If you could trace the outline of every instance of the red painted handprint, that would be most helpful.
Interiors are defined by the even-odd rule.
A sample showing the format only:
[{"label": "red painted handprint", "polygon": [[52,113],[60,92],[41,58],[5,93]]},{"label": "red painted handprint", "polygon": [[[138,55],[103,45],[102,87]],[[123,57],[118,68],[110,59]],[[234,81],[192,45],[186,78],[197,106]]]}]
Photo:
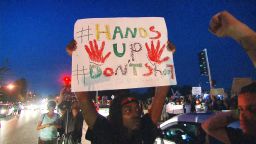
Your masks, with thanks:
[{"label": "red painted handprint", "polygon": [[159,64],[160,64],[165,61],[168,61],[169,59],[169,57],[168,56],[164,58],[161,60],[160,59],[163,51],[165,47],[165,43],[160,49],[160,42],[158,39],[157,44],[155,48],[153,41],[151,41],[151,49],[148,45],[148,43],[145,43],[146,48],[148,53],[148,56],[150,60]]},{"label": "red painted handprint", "polygon": [[93,42],[91,41],[89,41],[89,46],[87,45],[85,45],[85,48],[92,62],[93,61],[99,63],[104,63],[106,59],[110,56],[111,52],[108,52],[104,57],[103,54],[102,55],[104,48],[105,44],[104,40],[102,43],[100,47],[100,50],[96,41],[97,40],[93,40]]}]

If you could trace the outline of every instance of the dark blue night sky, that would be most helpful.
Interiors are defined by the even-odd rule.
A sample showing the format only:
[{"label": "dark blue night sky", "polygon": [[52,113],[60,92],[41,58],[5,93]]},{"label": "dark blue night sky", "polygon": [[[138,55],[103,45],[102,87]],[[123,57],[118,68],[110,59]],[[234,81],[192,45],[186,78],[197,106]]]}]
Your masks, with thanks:
[{"label": "dark blue night sky", "polygon": [[74,24],[77,19],[88,18],[127,17],[164,17],[167,23],[169,38],[176,46],[177,50],[174,56],[174,60],[178,85],[187,85],[198,86],[199,84],[206,85],[207,77],[200,77],[197,53],[207,47],[212,74],[212,78],[217,81],[217,87],[222,87],[227,88],[231,87],[233,77],[256,77],[255,69],[244,51],[234,40],[227,38],[217,38],[208,31],[208,26],[210,18],[216,13],[223,10],[228,11],[256,31],[256,0],[153,0],[75,0],[71,1],[65,0],[0,0],[0,67],[7,58],[10,70],[4,79],[6,83],[22,78],[27,78],[29,89],[37,92],[42,95],[57,94],[62,85],[60,76],[71,73],[71,58],[66,54],[65,49],[66,44],[73,38],[73,30]]}]

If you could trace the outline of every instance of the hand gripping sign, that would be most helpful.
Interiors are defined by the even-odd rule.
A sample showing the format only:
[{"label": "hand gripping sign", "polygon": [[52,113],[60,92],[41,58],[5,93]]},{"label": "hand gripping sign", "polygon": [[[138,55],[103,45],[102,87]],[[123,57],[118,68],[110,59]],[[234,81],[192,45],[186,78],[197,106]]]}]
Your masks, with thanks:
[{"label": "hand gripping sign", "polygon": [[172,52],[167,50],[166,43],[167,45],[167,31],[164,18],[154,17],[147,17],[145,18],[107,18],[81,19],[76,21],[74,31],[74,38],[77,43],[77,48],[72,55],[72,91],[76,92],[81,91],[92,91],[103,90],[120,89],[144,87],[149,87],[169,85],[176,85],[176,80]]}]

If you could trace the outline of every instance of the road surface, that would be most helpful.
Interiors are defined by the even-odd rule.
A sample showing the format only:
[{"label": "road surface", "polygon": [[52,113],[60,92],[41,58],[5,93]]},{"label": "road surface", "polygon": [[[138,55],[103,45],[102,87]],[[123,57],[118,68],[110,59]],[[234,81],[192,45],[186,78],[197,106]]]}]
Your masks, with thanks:
[{"label": "road surface", "polygon": [[[28,110],[23,110],[20,115],[21,116],[9,116],[5,118],[0,118],[0,144],[37,144],[38,138],[38,132],[36,129],[37,123],[40,116],[40,111]],[[82,144],[90,144],[90,142],[85,140],[84,137],[87,127],[86,123],[84,122],[83,132],[82,139]]]}]

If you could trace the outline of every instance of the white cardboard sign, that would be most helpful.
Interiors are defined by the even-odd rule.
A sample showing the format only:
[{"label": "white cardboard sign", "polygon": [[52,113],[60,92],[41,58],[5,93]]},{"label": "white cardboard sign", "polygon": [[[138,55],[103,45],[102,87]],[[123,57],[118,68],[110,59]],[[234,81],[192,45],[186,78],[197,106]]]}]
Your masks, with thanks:
[{"label": "white cardboard sign", "polygon": [[92,91],[103,90],[120,89],[144,87],[149,87],[169,85],[176,85],[176,78],[173,60],[172,52],[168,50],[166,46],[167,42],[167,30],[164,18],[156,17],[148,17],[144,18],[105,18],[81,19],[76,21],[74,29],[74,38],[77,43],[77,48],[72,55],[72,91],[76,92],[79,91]]},{"label": "white cardboard sign", "polygon": [[202,88],[200,87],[192,87],[192,95],[201,95],[202,91]]}]

